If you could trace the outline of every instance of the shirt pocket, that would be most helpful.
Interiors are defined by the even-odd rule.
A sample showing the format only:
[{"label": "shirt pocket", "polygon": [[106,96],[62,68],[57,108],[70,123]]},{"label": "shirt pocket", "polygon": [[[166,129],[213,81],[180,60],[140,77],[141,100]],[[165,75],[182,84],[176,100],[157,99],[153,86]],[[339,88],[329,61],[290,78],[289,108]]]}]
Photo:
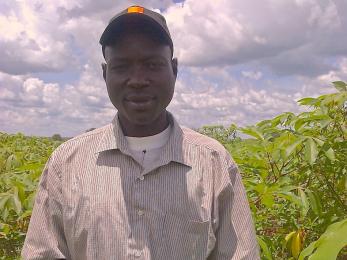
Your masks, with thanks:
[{"label": "shirt pocket", "polygon": [[210,221],[201,222],[183,218],[178,216],[170,215],[165,215],[164,224],[164,248],[163,252],[165,256],[165,259],[190,259],[199,260],[206,259],[206,252],[207,248],[208,236],[209,225]]}]

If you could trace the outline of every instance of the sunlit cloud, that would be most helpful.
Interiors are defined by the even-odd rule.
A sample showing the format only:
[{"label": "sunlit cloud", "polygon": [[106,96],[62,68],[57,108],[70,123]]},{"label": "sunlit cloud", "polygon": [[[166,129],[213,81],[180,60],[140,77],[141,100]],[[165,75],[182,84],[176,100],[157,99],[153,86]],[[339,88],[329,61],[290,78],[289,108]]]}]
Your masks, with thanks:
[{"label": "sunlit cloud", "polygon": [[[179,75],[176,86],[174,99],[168,108],[182,124],[194,128],[211,124],[231,124],[248,125],[286,111],[299,112],[296,100],[306,96],[316,96],[334,91],[329,82],[336,80],[347,80],[347,36],[344,32],[347,27],[347,3],[343,1],[293,0],[274,1],[270,0],[257,1],[243,0],[200,1],[196,0],[176,1],[144,0],[133,2],[161,12],[167,19],[175,46],[175,54],[179,62]],[[116,111],[109,100],[102,76],[101,65],[103,59],[98,41],[103,30],[111,17],[129,5],[129,1],[123,0],[115,2],[104,0],[98,2],[89,0],[53,1],[34,0],[16,1],[5,0],[0,3],[0,131],[13,132],[21,131],[27,134],[50,135],[57,133],[66,136],[76,135],[92,127],[99,127],[110,122]]]}]

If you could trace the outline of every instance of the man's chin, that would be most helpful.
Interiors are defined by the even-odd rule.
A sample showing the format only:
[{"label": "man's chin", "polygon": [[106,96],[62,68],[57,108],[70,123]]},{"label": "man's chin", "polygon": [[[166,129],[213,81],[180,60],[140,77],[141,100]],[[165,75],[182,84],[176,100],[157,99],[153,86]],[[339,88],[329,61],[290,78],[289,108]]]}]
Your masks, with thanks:
[{"label": "man's chin", "polygon": [[125,123],[129,124],[130,125],[141,127],[151,126],[153,124],[157,117],[154,115],[149,113],[143,112],[144,113],[139,112],[137,113],[133,113],[129,114],[124,118],[120,118],[126,121]]}]

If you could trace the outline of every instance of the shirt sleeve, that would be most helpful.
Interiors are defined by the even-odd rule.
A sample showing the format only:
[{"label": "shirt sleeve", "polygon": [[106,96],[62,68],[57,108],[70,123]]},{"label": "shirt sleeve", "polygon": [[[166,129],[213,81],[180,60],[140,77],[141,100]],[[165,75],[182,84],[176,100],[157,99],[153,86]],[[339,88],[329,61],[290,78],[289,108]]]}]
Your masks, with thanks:
[{"label": "shirt sleeve", "polygon": [[21,255],[24,260],[38,260],[43,259],[47,260],[54,259],[69,259],[68,249],[64,234],[62,212],[62,204],[61,179],[60,172],[55,169],[52,164],[54,160],[52,155],[45,166],[40,179],[36,195],[33,209],[28,229],[22,250]]},{"label": "shirt sleeve", "polygon": [[221,172],[215,173],[220,176],[219,184],[219,188],[216,193],[215,203],[214,208],[215,214],[214,218],[217,226],[215,232],[216,244],[207,260],[255,260],[260,259],[258,244],[256,238],[254,226],[249,205],[244,186],[242,182],[240,173],[237,166],[227,151],[225,151],[226,155],[219,163],[219,167],[215,167]]}]

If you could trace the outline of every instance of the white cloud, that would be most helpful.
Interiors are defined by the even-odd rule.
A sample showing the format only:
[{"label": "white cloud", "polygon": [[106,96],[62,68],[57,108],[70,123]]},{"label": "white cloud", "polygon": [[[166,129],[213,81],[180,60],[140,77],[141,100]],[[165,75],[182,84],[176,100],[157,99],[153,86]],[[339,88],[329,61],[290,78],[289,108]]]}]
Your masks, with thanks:
[{"label": "white cloud", "polygon": [[270,67],[275,73],[290,75],[319,75],[333,67],[327,58],[338,50],[342,54],[347,54],[347,38],[344,32],[347,25],[345,15],[337,10],[343,6],[347,10],[347,4],[342,2],[338,6],[333,0],[321,1],[317,0],[301,1],[286,0],[280,1],[266,0],[260,1],[240,0],[202,1],[186,0],[183,6],[178,4],[169,8],[166,13],[176,46],[176,54],[181,62],[186,65],[199,66],[246,64],[250,62],[256,62],[260,65]]},{"label": "white cloud", "polygon": [[[309,78],[302,78],[297,84],[293,90],[282,91],[281,88],[272,88],[272,82],[262,81],[260,89],[256,81],[246,81],[242,78],[238,79],[229,73],[230,68],[226,66],[222,69],[212,68],[199,69],[195,68],[183,68],[177,83],[174,98],[169,108],[183,125],[195,128],[205,125],[220,124],[227,125],[234,123],[241,125],[249,125],[263,119],[267,119],[286,111],[299,112],[300,108],[295,102],[300,98],[334,92],[329,82],[346,78],[347,74],[347,59],[343,59],[338,65],[339,69],[330,72],[315,79]],[[14,132],[23,130],[26,134],[51,135],[58,133],[67,136],[79,134],[92,127],[98,127],[110,122],[116,112],[109,100],[101,76],[89,66],[85,66],[80,80],[75,84],[60,85],[56,83],[47,83],[37,78],[17,76],[0,73],[0,105],[1,131]]]},{"label": "white cloud", "polygon": [[[46,135],[51,135],[56,132],[66,136],[79,134],[92,127],[98,127],[110,122],[115,111],[108,99],[106,92],[102,85],[91,87],[91,82],[97,83],[98,79],[88,76],[82,77],[80,82],[75,85],[60,85],[56,83],[47,83],[37,78],[33,78],[28,76],[14,76],[3,73],[0,73],[0,124],[1,126],[0,131],[14,132],[23,131],[27,134]],[[92,80],[87,85],[85,80]]]},{"label": "white cloud", "polygon": [[302,86],[301,94],[302,93],[301,97],[310,96],[317,96],[329,93],[336,91],[331,83],[335,81],[343,81],[347,82],[347,58],[342,58],[336,65],[337,69],[329,71],[323,74],[322,74],[315,78],[309,78],[305,77],[301,78]]},{"label": "white cloud", "polygon": [[30,72],[49,71],[59,71],[74,63],[74,57],[69,48],[67,38],[61,37],[61,33],[58,29],[59,17],[56,10],[50,10],[48,5],[43,6],[39,1],[16,1],[6,6],[4,13],[0,15],[0,70],[12,74],[25,74]]},{"label": "white cloud", "polygon": [[[182,124],[192,127],[213,124],[229,124],[233,122],[242,125],[250,124],[285,111],[301,111],[294,100],[308,96],[315,96],[334,91],[329,82],[336,80],[347,80],[347,35],[343,32],[347,25],[347,5],[345,1],[293,0],[274,1],[228,0],[209,1],[205,0],[188,0],[180,4],[173,4],[171,0],[146,0],[131,2],[124,0],[119,1],[65,0],[52,1],[34,0],[16,1],[4,0],[0,5],[0,131],[14,132],[23,131],[27,134],[50,135],[57,133],[67,136],[77,135],[89,128],[101,126],[111,121],[115,111],[108,98],[100,64],[103,60],[98,40],[109,19],[117,12],[132,4],[141,4],[160,11],[166,16],[175,44],[175,53],[179,59],[179,76],[174,99],[169,107]],[[36,72],[60,72],[62,77],[71,70],[75,70],[77,75],[74,79],[51,80]]]},{"label": "white cloud", "polygon": [[[189,73],[185,72],[189,77],[180,78],[176,85],[176,92],[173,101],[169,107],[178,117],[181,123],[187,126],[195,128],[204,125],[218,124],[227,125],[234,123],[242,126],[252,124],[265,119],[269,119],[283,112],[290,112],[298,113],[307,110],[297,104],[297,100],[306,97],[316,97],[323,94],[332,93],[336,91],[331,83],[333,81],[342,80],[346,81],[347,75],[347,58],[344,58],[336,65],[337,69],[328,72],[316,78],[306,77],[299,77],[296,81],[293,77],[282,84],[280,80],[263,80],[260,84],[255,81],[244,81],[242,78],[238,79],[232,76],[228,67],[220,68],[189,69]],[[192,85],[199,87],[192,88]],[[288,85],[290,88],[286,89]]]},{"label": "white cloud", "polygon": [[[64,0],[54,1],[34,0],[14,1],[4,0],[0,7],[1,8],[0,21],[0,71],[11,74],[23,74],[41,72],[55,72],[79,68],[79,63],[91,58],[100,63],[100,48],[98,41],[105,26],[114,15],[131,4],[144,4],[150,8],[163,9],[172,4],[171,0],[160,1],[156,0],[142,1],[139,0],[130,2],[126,0],[117,1],[117,3],[107,0],[96,1],[88,0],[72,0],[68,1]],[[97,60],[92,56],[98,56]]]},{"label": "white cloud", "polygon": [[258,71],[254,72],[256,71],[242,71],[242,75],[247,78],[253,79],[254,80],[258,80],[262,77],[262,73]]},{"label": "white cloud", "polygon": [[[178,117],[180,122],[184,125],[195,128],[205,125],[214,124],[230,125],[232,123],[236,123],[240,125],[248,125],[256,122],[261,119],[269,118],[281,112],[290,111],[300,111],[292,95],[285,94],[270,90],[259,90],[256,86],[251,84],[245,85],[242,80],[237,80],[231,76],[226,77],[217,84],[209,77],[208,69],[204,69],[204,73],[194,70],[190,74],[193,79],[193,83],[199,85],[199,89],[191,89],[189,86],[192,82],[188,83],[181,79],[178,81],[176,91],[173,102],[169,105],[169,110],[173,111]],[[223,75],[228,68],[224,68],[220,74]]]},{"label": "white cloud", "polygon": [[[249,0],[233,0],[205,1],[187,0],[182,4],[173,4],[171,0],[160,1],[156,0],[131,1],[131,4],[142,4],[152,9],[163,10],[174,38],[176,53],[181,64],[199,66],[246,64],[253,61],[282,75],[318,75],[333,68],[328,55],[347,54],[347,36],[344,32],[347,22],[344,14],[347,8],[347,4],[342,1],[321,1],[317,0],[303,1],[285,0],[281,1],[265,0],[256,2]],[[60,71],[79,66],[78,62],[85,62],[85,58],[100,62],[100,48],[98,41],[104,27],[114,14],[129,5],[129,1],[121,0],[116,3],[106,0],[96,2],[89,0],[54,1],[48,3],[41,0],[16,1],[18,2],[5,1],[5,10],[0,17],[0,54],[2,58],[0,62],[0,70],[12,74],[22,74],[34,72]]]}]

